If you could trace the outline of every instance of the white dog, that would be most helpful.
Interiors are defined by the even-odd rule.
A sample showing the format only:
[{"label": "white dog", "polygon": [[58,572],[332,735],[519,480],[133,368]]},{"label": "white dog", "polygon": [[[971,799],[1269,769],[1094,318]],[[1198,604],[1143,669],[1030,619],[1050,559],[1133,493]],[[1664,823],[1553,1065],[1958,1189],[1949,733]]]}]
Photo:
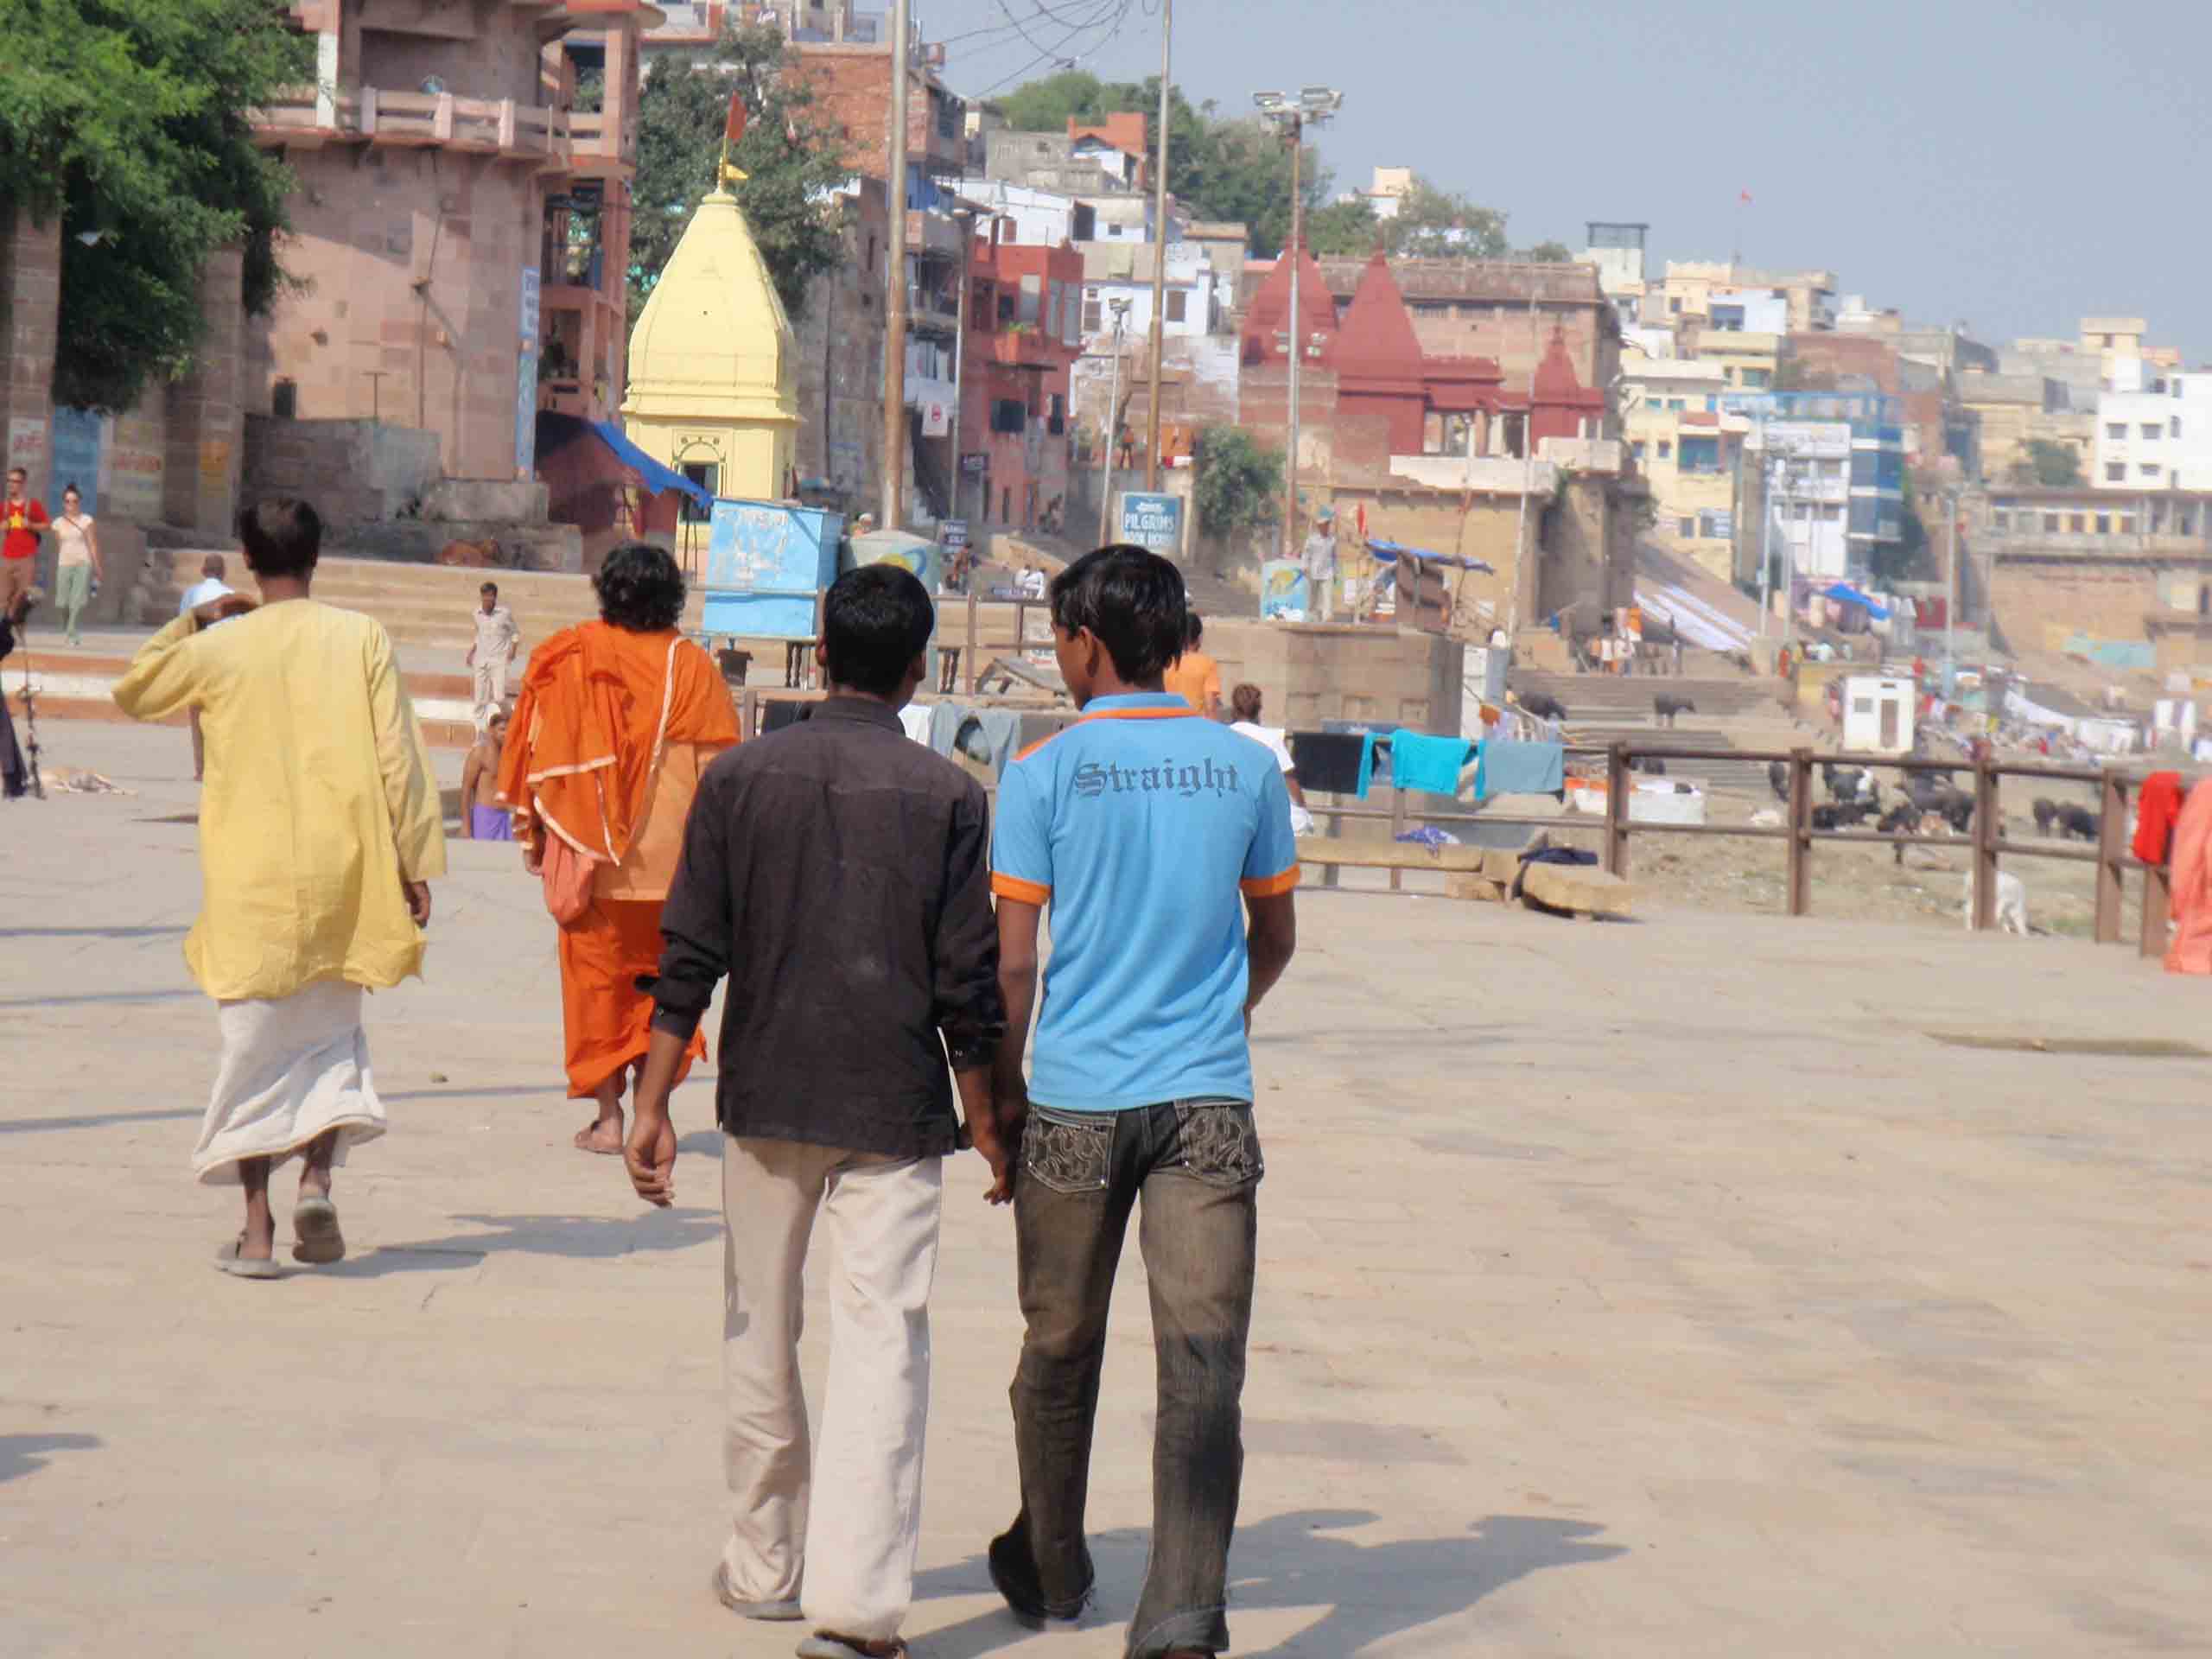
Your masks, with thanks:
[{"label": "white dog", "polygon": [[[2024,884],[2018,875],[2001,871],[1997,874],[1996,918],[2000,931],[2024,936],[2029,933]],[[1964,876],[1963,920],[1968,930],[1973,927],[1974,880],[1971,871]]]}]

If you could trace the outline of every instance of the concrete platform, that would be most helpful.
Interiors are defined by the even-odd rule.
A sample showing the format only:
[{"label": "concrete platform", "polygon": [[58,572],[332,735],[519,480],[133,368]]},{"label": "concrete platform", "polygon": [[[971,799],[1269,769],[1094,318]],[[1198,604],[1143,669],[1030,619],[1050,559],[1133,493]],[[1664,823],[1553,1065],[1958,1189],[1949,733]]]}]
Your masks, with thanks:
[{"label": "concrete platform", "polygon": [[[1496,907],[1347,891],[1306,898],[1300,957],[1256,1034],[1267,1179],[1231,1622],[1240,1656],[2075,1656],[2212,1651],[2212,1446],[2204,1431],[2212,1203],[2212,986],[2166,979],[2126,951],[2063,942],[1680,913],[1593,926]],[[721,1239],[709,1083],[679,1096],[678,1208],[647,1211],[611,1161],[569,1148],[582,1111],[562,1100],[551,928],[509,849],[460,845],[437,899],[429,980],[374,999],[370,1039],[394,1128],[339,1175],[351,1260],[270,1285],[226,1280],[207,1264],[235,1224],[233,1194],[194,1186],[184,1166],[214,1061],[213,1021],[178,957],[198,899],[185,749],[177,734],[54,723],[48,744],[140,792],[0,806],[1,1151],[10,1173],[0,1246],[0,1656],[785,1656],[792,1631],[734,1621],[706,1585],[722,1528],[717,1425]],[[1078,1634],[1027,1636],[989,1593],[980,1550],[1014,1503],[1005,1395],[1019,1340],[1009,1228],[971,1158],[950,1169],[915,1650],[928,1659],[1109,1659],[1145,1561],[1152,1370],[1141,1266],[1124,1264],[1091,1508],[1104,1617]],[[817,1306],[805,1355],[818,1384],[827,1322]]]}]

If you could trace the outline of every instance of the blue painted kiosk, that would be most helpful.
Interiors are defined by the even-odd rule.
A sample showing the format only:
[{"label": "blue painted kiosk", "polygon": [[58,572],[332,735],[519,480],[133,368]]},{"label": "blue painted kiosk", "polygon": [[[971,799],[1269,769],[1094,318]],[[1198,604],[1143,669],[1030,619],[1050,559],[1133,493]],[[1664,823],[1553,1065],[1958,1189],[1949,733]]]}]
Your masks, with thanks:
[{"label": "blue painted kiosk", "polygon": [[842,516],[825,510],[784,503],[718,497],[711,505],[706,564],[703,623],[709,635],[808,642],[817,638],[819,597],[837,576]]}]

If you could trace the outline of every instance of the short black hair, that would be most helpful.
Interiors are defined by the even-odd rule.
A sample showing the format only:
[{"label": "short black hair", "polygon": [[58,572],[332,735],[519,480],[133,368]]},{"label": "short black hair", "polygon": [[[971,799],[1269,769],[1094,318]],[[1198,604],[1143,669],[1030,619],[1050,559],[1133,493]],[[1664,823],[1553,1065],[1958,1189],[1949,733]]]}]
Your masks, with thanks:
[{"label": "short black hair", "polygon": [[249,568],[257,577],[301,577],[313,571],[319,559],[322,529],[321,518],[308,502],[296,498],[277,496],[264,499],[238,513],[238,532]]},{"label": "short black hair", "polygon": [[1185,650],[1187,604],[1184,579],[1172,562],[1146,549],[1128,543],[1112,543],[1081,556],[1053,579],[1049,592],[1052,623],[1069,636],[1088,628],[1105,647],[1121,679],[1137,685],[1160,677]]},{"label": "short black hair", "polygon": [[833,683],[882,697],[898,690],[916,658],[925,650],[936,624],[935,605],[925,586],[912,571],[893,563],[860,566],[841,575],[828,591],[823,610],[828,677]]},{"label": "short black hair", "polygon": [[1203,637],[1203,625],[1199,614],[1194,610],[1189,610],[1186,615],[1185,645],[1186,651],[1199,648]]},{"label": "short black hair", "polygon": [[11,480],[20,478],[28,482],[28,472],[23,467],[16,467],[9,469],[7,477]]},{"label": "short black hair", "polygon": [[73,480],[65,485],[62,493],[65,497],[70,494],[77,494],[81,498],[82,493],[78,485]]},{"label": "short black hair", "polygon": [[488,594],[497,596],[499,590],[497,582],[487,581],[481,584],[479,594]]},{"label": "short black hair", "polygon": [[677,626],[686,598],[686,581],[670,552],[650,543],[634,542],[620,545],[610,551],[593,580],[603,620],[617,627],[637,632],[664,632]]}]

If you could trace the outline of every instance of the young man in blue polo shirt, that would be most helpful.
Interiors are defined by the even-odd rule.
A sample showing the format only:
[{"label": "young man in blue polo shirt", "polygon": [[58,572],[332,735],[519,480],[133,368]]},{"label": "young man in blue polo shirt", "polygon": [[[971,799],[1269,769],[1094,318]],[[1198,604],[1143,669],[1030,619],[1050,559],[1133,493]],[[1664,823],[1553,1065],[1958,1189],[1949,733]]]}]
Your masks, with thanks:
[{"label": "young man in blue polo shirt", "polygon": [[[1138,1202],[1158,1356],[1154,1547],[1127,1649],[1133,1659],[1196,1659],[1226,1648],[1226,1562],[1242,1478],[1240,1399],[1254,1287],[1257,1185],[1262,1174],[1248,1042],[1250,1015],[1293,957],[1298,859],[1281,770],[1265,749],[1162,691],[1162,676],[1184,649],[1186,604],[1179,572],[1154,553],[1117,544],[1086,555],[1051,585],[1052,622],[1059,668],[1084,718],[1010,764],[1001,783],[992,868],[1008,1022],[994,1075],[999,1137],[1020,1140],[1013,1194],[1026,1338],[1012,1394],[1021,1487],[1021,1514],[988,1552],[993,1580],[1014,1611],[1033,1624],[1079,1616],[1093,1586],[1084,1516],[1110,1294],[1127,1225]],[[1050,905],[1052,940],[1031,1077],[1023,1077],[1023,1050],[1036,997],[1039,918]]]}]

